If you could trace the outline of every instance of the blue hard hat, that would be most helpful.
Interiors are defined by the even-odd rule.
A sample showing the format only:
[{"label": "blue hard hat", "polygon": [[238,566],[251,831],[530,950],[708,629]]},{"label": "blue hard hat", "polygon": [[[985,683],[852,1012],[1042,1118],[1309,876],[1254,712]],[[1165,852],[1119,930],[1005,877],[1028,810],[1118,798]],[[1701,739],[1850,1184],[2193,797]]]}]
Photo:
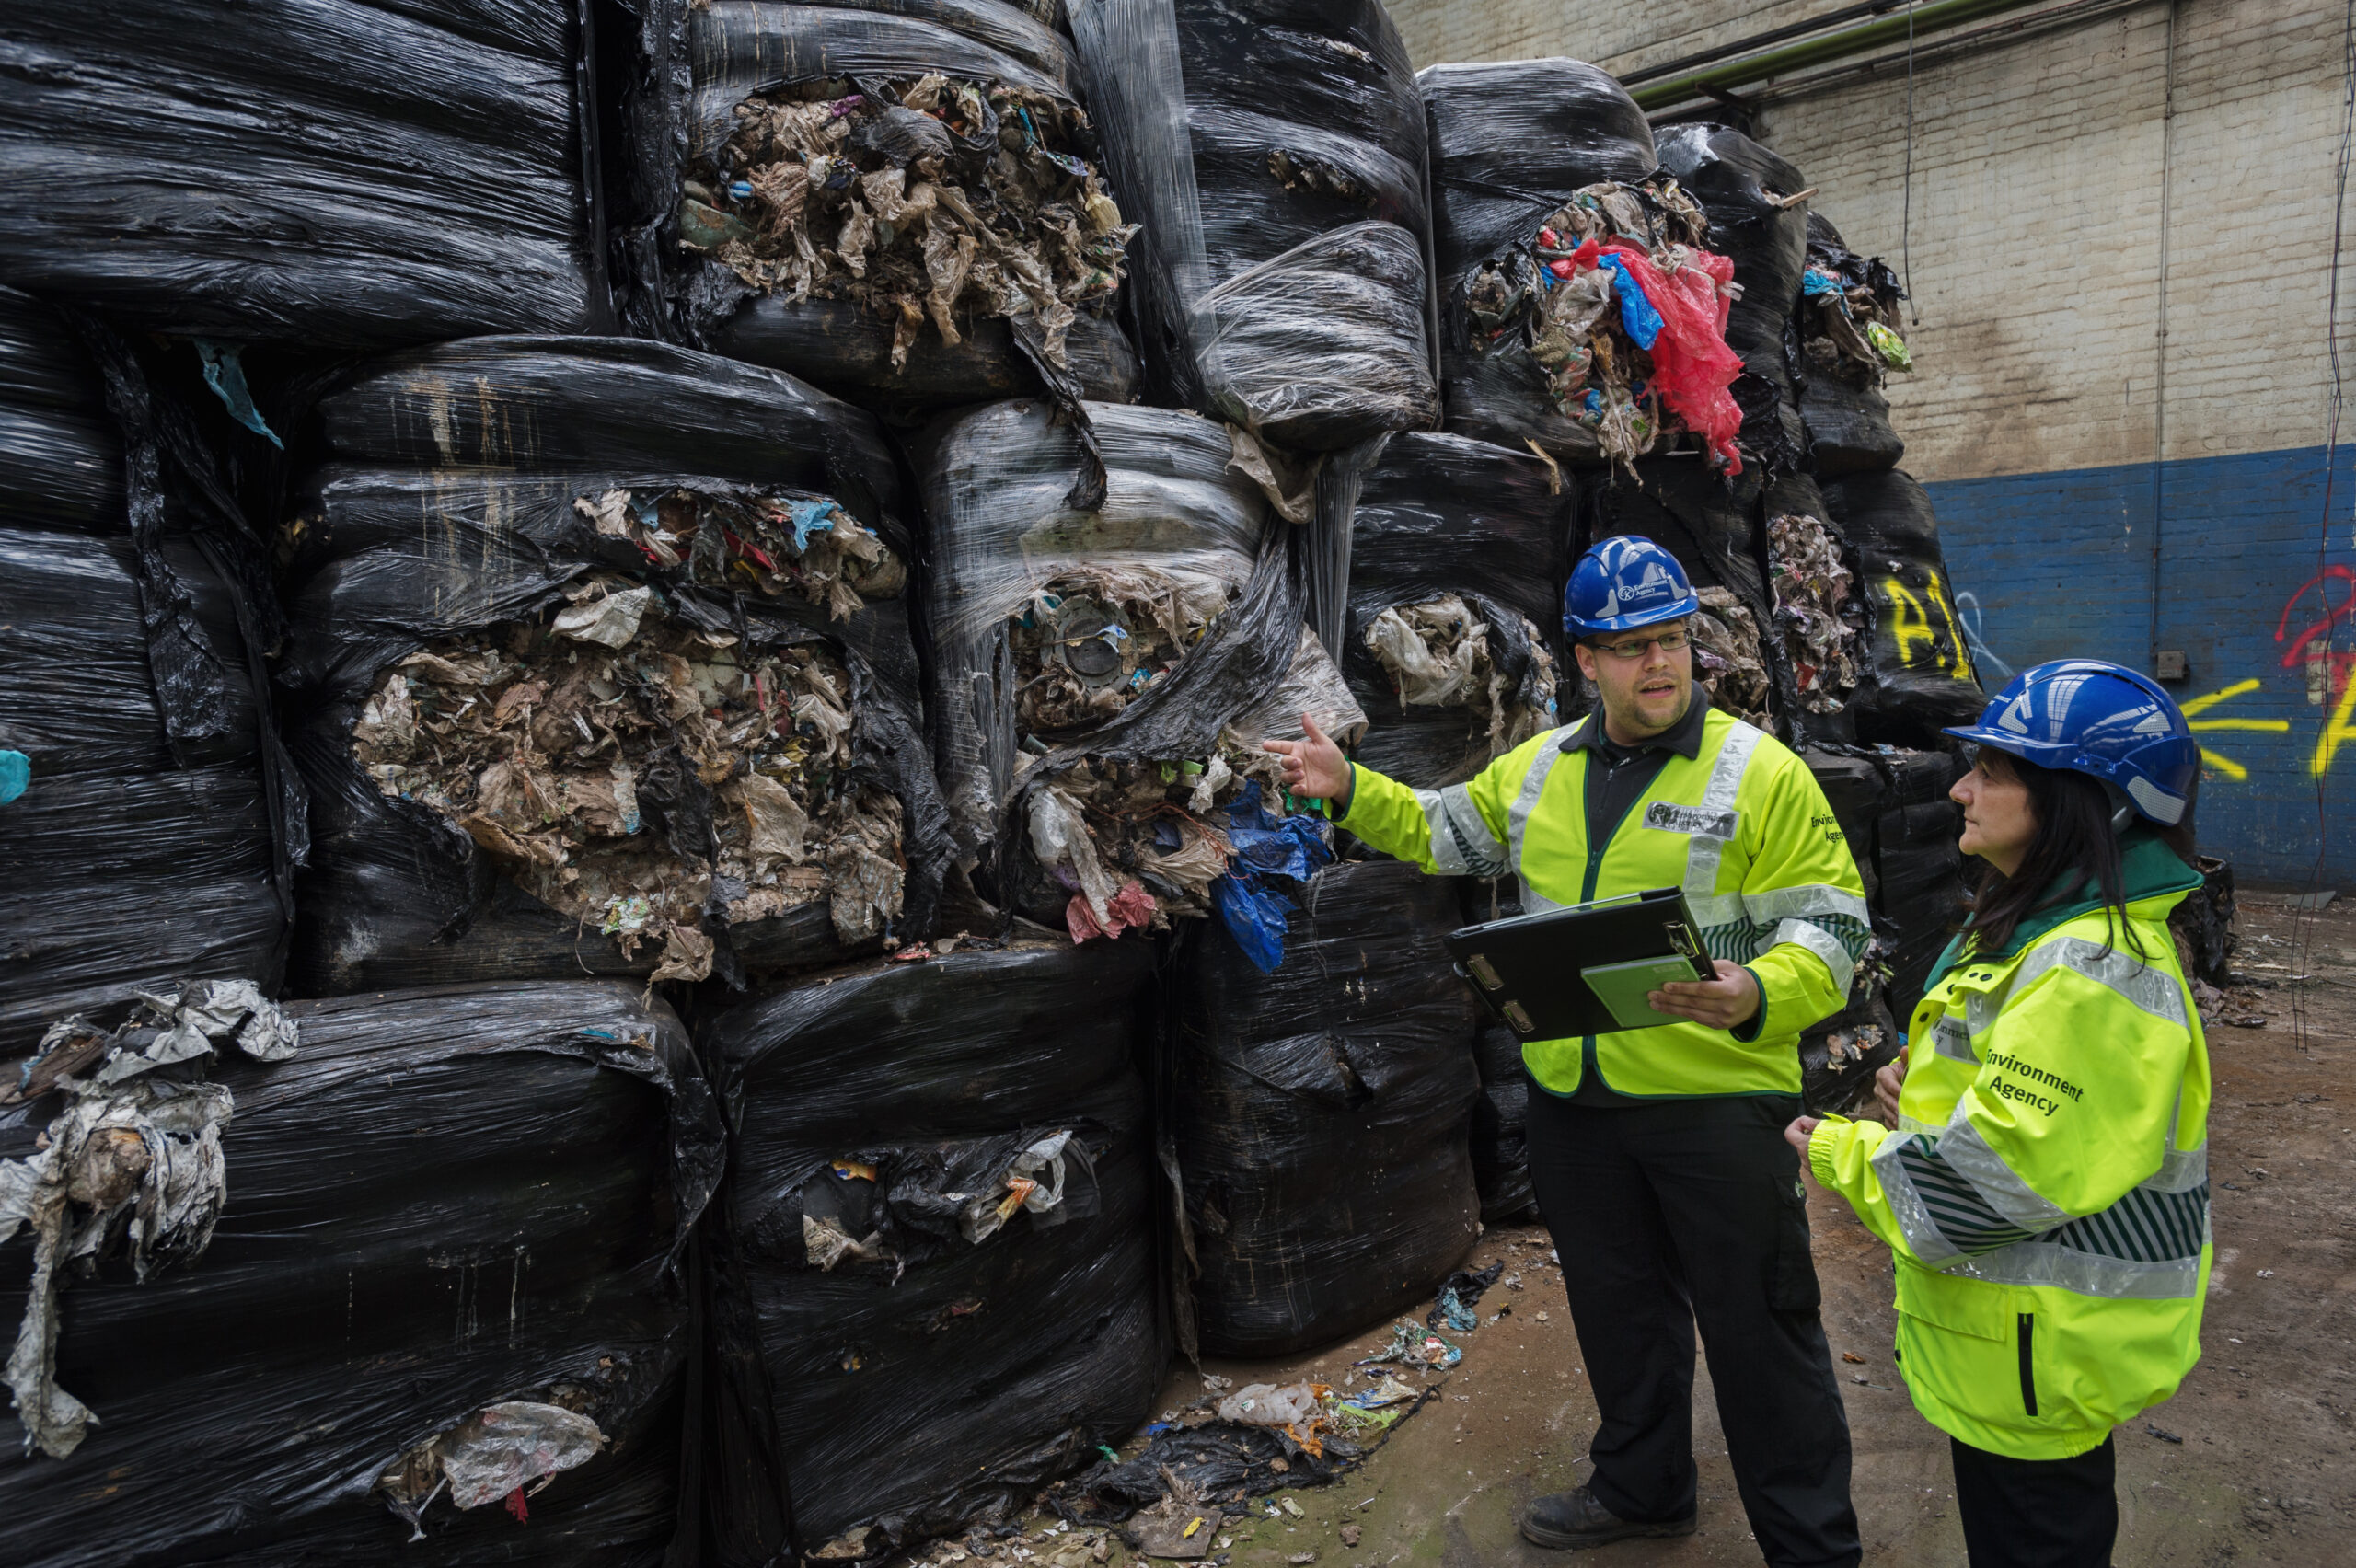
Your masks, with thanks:
[{"label": "blue hard hat", "polygon": [[1672,554],[1646,538],[1620,535],[1601,541],[1586,551],[1573,570],[1564,594],[1564,627],[1571,640],[1632,629],[1690,617],[1701,607],[1685,571]]},{"label": "blue hard hat", "polygon": [[2199,749],[2177,704],[2154,681],[2123,666],[2096,660],[2058,660],[2020,671],[1991,701],[1977,724],[1947,729],[1943,732],[2047,767],[2088,774],[2118,790],[2139,814],[2164,826],[2180,823],[2189,805],[2199,766]]}]

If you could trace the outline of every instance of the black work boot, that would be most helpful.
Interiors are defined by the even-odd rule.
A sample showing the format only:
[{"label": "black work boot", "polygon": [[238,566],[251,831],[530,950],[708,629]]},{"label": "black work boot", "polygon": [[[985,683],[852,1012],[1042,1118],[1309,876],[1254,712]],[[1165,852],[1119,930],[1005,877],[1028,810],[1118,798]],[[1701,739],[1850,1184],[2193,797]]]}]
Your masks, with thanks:
[{"label": "black work boot", "polygon": [[1521,1520],[1519,1529],[1524,1539],[1541,1548],[1578,1549],[1599,1546],[1625,1539],[1686,1536],[1696,1531],[1696,1516],[1655,1524],[1621,1519],[1597,1500],[1588,1486],[1576,1491],[1537,1499]]}]

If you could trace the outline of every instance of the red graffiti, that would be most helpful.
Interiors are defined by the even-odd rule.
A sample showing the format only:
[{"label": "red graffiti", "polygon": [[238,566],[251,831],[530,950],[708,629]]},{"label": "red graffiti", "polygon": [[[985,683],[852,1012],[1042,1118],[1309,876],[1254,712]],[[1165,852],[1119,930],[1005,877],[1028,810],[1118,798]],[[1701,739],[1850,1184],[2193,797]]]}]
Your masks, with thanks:
[{"label": "red graffiti", "polygon": [[[2280,663],[2285,670],[2309,666],[2311,682],[2328,669],[2327,695],[2335,697],[2344,688],[2356,666],[2356,648],[2343,650],[2334,646],[2336,628],[2356,617],[2356,568],[2332,564],[2304,583],[2285,604],[2274,636],[2277,643],[2290,643]],[[2312,593],[2318,598],[2322,617],[2309,621],[2293,640],[2290,630],[2293,613],[2301,613],[2301,604]],[[2344,591],[2337,605],[2331,599],[2331,583],[2338,582]]]}]

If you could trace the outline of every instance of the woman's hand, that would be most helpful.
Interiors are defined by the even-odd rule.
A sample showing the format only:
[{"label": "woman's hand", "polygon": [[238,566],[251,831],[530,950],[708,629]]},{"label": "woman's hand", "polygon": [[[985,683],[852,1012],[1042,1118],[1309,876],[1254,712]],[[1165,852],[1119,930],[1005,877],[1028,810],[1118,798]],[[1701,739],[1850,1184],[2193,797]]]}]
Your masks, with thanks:
[{"label": "woman's hand", "polygon": [[1660,988],[1648,994],[1648,1004],[1657,1011],[1692,1020],[1712,1028],[1730,1029],[1750,1019],[1759,1010],[1760,992],[1756,979],[1748,969],[1728,960],[1714,960],[1715,978],[1709,981],[1666,982]]},{"label": "woman's hand", "polygon": [[1881,1121],[1895,1132],[1900,1124],[1899,1101],[1911,1054],[1911,1047],[1904,1047],[1893,1062],[1877,1070],[1875,1081],[1876,1106]]},{"label": "woman's hand", "polygon": [[1822,1119],[1803,1115],[1792,1121],[1784,1131],[1784,1139],[1799,1153],[1805,1164],[1812,1134]]},{"label": "woman's hand", "polygon": [[1336,744],[1321,730],[1311,714],[1302,713],[1303,741],[1265,740],[1264,750],[1283,756],[1282,771],[1286,789],[1296,797],[1326,799],[1339,813],[1346,808],[1353,780],[1352,769]]}]

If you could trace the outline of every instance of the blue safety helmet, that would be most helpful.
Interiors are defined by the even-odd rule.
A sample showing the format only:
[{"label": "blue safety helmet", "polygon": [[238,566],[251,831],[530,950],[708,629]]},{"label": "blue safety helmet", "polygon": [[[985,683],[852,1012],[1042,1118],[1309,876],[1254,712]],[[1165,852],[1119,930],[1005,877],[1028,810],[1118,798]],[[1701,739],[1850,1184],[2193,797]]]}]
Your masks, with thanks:
[{"label": "blue safety helmet", "polygon": [[1692,616],[1701,607],[1685,571],[1672,554],[1646,538],[1620,535],[1601,541],[1587,550],[1574,568],[1564,594],[1564,628],[1571,640],[1636,628]]},{"label": "blue safety helmet", "polygon": [[2046,767],[2085,773],[2103,782],[2141,816],[2165,826],[2179,824],[2189,807],[2199,765],[2199,749],[2178,708],[2169,696],[2150,678],[2118,664],[2094,660],[2058,660],[2019,672],[1992,700],[1976,724],[1945,730],[1945,733]]}]

